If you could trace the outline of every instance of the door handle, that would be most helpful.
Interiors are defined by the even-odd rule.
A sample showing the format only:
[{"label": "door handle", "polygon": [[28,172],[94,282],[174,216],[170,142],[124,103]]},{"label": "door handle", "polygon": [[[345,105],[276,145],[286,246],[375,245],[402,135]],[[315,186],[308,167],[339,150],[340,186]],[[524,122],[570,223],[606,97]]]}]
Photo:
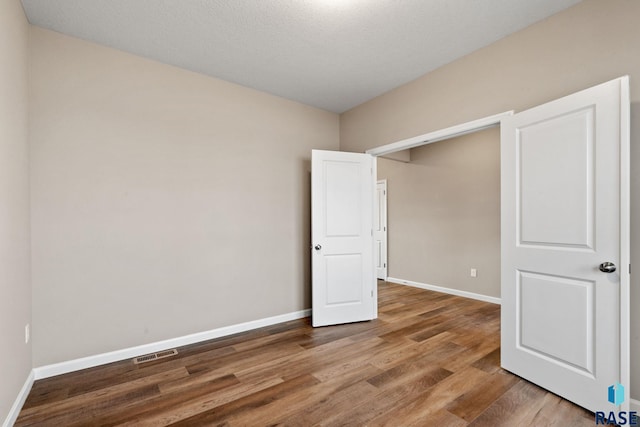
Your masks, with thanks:
[{"label": "door handle", "polygon": [[316,244],[318,245],[314,245],[316,246],[314,247],[316,251],[318,251],[323,247],[319,244]]},{"label": "door handle", "polygon": [[612,273],[616,271],[616,267],[614,263],[610,262],[604,262],[599,265],[599,269],[601,272],[608,273]]}]

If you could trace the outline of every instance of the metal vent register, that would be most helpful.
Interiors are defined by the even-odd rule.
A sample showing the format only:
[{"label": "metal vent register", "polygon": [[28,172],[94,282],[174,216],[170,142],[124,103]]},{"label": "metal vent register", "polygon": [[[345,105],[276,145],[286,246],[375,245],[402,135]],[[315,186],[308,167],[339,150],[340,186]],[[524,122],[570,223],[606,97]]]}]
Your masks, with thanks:
[{"label": "metal vent register", "polygon": [[156,360],[177,355],[178,353],[177,349],[170,349],[172,350],[167,350],[159,352],[149,354],[136,357],[133,360],[135,364],[139,364]]}]

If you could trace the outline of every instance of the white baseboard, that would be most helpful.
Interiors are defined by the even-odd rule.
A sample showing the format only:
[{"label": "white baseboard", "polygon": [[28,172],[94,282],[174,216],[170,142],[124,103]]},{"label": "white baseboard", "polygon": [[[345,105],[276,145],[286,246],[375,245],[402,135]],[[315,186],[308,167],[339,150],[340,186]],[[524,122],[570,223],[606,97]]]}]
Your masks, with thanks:
[{"label": "white baseboard", "polygon": [[10,427],[14,425],[23,406],[33,385],[35,379],[33,370],[32,369],[22,388],[19,393],[6,418],[2,425],[4,427]]},{"label": "white baseboard", "polygon": [[501,304],[501,300],[500,298],[488,296],[471,292],[454,289],[433,285],[416,282],[408,280],[400,279],[391,277],[387,277],[386,281],[393,283],[415,287],[459,296],[496,304]]},{"label": "white baseboard", "polygon": [[310,316],[311,310],[307,309],[280,315],[256,320],[184,336],[100,354],[34,368],[35,378],[37,380],[118,361],[142,355],[222,337],[259,328]]},{"label": "white baseboard", "polygon": [[638,413],[640,413],[640,400],[632,399],[630,399],[630,411],[634,411]]}]

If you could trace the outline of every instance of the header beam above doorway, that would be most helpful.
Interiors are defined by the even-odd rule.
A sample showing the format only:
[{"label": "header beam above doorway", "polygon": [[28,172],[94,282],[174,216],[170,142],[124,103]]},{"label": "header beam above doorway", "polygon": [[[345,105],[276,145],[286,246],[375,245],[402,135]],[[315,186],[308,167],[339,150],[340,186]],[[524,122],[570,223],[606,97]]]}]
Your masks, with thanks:
[{"label": "header beam above doorway", "polygon": [[366,153],[375,156],[381,156],[435,142],[460,136],[492,127],[498,125],[503,118],[514,115],[514,110],[509,111],[490,116],[428,133],[367,150]]}]

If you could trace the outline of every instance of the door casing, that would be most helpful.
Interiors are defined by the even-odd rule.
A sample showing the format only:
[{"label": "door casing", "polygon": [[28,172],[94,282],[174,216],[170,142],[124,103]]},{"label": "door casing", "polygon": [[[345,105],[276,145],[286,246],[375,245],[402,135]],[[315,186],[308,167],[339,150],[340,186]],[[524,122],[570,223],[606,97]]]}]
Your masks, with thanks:
[{"label": "door casing", "polygon": [[376,212],[374,212],[374,245],[379,242],[374,249],[374,254],[376,255],[377,279],[387,280],[388,270],[387,264],[388,260],[387,249],[388,242],[387,229],[387,180],[378,180],[376,193]]}]

